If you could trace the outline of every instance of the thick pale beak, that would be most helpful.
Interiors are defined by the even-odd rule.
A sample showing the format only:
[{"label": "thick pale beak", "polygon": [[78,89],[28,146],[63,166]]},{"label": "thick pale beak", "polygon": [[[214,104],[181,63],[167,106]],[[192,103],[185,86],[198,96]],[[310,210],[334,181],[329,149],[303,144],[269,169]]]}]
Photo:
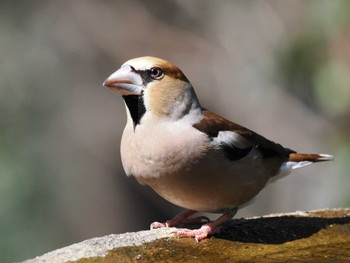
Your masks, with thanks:
[{"label": "thick pale beak", "polygon": [[124,95],[142,95],[143,93],[144,88],[142,79],[140,75],[133,71],[133,69],[128,65],[124,65],[118,70],[112,74],[104,81],[103,86],[105,86]]}]

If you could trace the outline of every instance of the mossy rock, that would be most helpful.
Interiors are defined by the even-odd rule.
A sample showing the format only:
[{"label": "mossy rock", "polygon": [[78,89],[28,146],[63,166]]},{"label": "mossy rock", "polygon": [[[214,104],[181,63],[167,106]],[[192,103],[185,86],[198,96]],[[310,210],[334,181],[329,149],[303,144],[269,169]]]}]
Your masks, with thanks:
[{"label": "mossy rock", "polygon": [[114,235],[91,239],[46,254],[42,256],[25,262],[30,263],[53,262],[69,262],[76,261],[80,263],[93,262],[219,262],[295,262],[299,261],[316,262],[350,262],[350,209],[333,209],[285,214],[271,215],[262,217],[246,219],[234,219],[225,224],[221,233],[198,243],[193,239],[175,237],[171,235],[175,228],[169,228]]}]

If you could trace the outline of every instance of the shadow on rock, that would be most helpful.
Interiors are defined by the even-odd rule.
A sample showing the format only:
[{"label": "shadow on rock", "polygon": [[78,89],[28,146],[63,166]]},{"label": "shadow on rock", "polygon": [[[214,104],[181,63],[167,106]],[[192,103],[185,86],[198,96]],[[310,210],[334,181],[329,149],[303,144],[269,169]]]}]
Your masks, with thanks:
[{"label": "shadow on rock", "polygon": [[330,225],[339,224],[345,224],[350,223],[350,217],[329,218],[313,217],[280,216],[282,217],[261,218],[251,219],[234,219],[226,223],[223,227],[221,233],[215,235],[215,237],[232,241],[236,241],[248,243],[275,244],[281,244],[286,242],[308,237],[314,234]]}]

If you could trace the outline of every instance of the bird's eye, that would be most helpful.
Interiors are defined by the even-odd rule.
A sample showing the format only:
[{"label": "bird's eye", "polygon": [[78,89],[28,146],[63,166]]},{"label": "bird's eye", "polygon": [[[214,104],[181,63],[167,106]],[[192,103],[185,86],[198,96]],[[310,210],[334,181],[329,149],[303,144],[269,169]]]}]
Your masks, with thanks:
[{"label": "bird's eye", "polygon": [[151,78],[156,79],[160,79],[163,75],[163,71],[158,67],[154,67],[150,69],[149,72]]}]

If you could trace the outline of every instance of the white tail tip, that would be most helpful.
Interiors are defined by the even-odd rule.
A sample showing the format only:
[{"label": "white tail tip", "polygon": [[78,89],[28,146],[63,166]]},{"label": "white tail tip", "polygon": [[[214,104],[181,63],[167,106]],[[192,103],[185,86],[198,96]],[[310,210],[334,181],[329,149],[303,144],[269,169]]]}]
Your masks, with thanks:
[{"label": "white tail tip", "polygon": [[334,156],[327,154],[319,154],[319,158],[316,160],[321,161],[329,161],[334,160]]}]

